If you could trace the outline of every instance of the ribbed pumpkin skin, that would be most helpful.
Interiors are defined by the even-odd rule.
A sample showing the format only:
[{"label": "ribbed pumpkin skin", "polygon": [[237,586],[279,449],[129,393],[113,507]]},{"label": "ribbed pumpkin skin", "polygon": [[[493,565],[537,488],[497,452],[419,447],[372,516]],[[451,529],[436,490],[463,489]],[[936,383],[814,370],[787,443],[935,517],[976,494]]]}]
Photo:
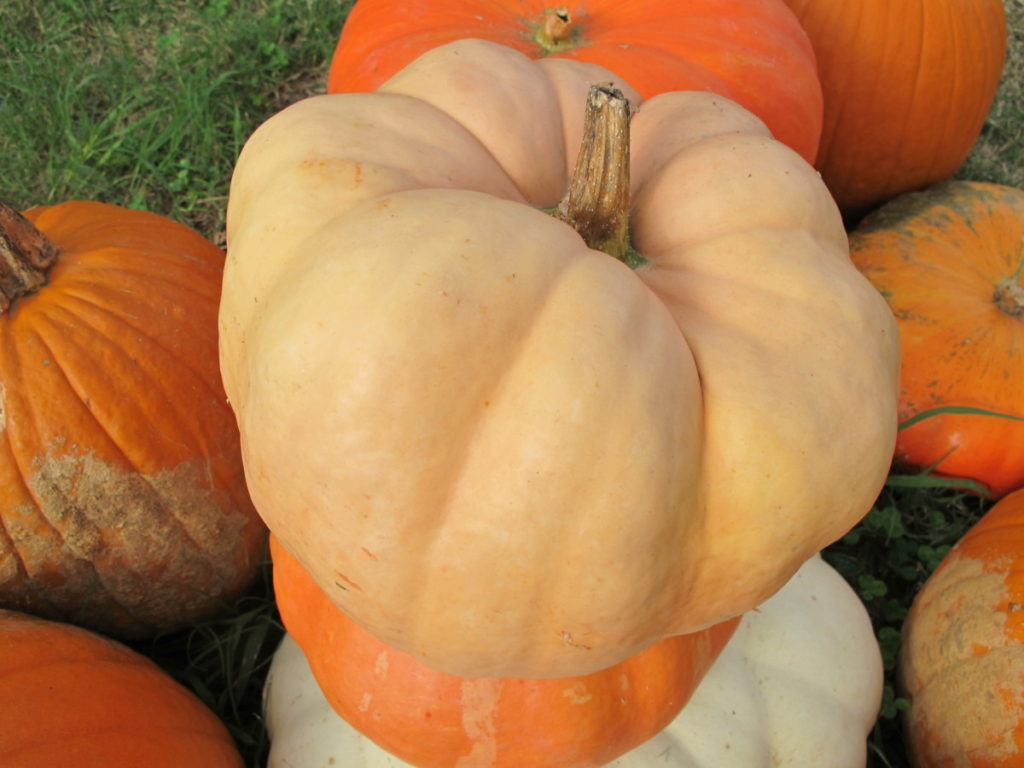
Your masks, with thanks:
[{"label": "ribbed pumpkin skin", "polygon": [[193,230],[159,215],[93,202],[70,202],[27,211],[24,215],[63,250],[43,289],[16,300],[9,311],[0,315],[0,583],[0,605],[82,625],[119,637],[143,636],[213,613],[250,583],[265,547],[266,531],[253,508],[244,483],[237,427],[219,380],[216,327],[224,253]]},{"label": "ribbed pumpkin skin", "polygon": [[1007,45],[1005,15],[1002,0],[786,0],[808,33],[815,50],[824,97],[824,120],[817,165],[843,212],[854,219],[890,198],[949,178],[963,162],[981,130],[1001,76]]},{"label": "ribbed pumpkin skin", "polygon": [[200,768],[241,768],[242,759],[222,722],[196,697],[148,659],[115,642],[79,628],[46,621],[15,612],[0,610],[0,764],[7,768],[38,768],[73,765],[77,768]]},{"label": "ribbed pumpkin skin", "polygon": [[608,669],[584,676],[538,680],[515,678],[462,678],[431,670],[406,654],[388,647],[361,628],[334,605],[295,559],[271,536],[275,595],[285,626],[305,652],[314,675],[333,709],[357,729],[387,750],[420,768],[584,768],[603,765],[655,735],[674,719],[735,631],[739,616],[696,633],[666,639]]},{"label": "ribbed pumpkin skin", "polygon": [[901,685],[912,705],[906,714],[905,730],[913,763],[920,768],[967,766],[974,768],[1012,768],[1024,764],[1024,548],[1024,491],[1018,491],[1001,500],[954,546],[921,589],[904,624],[900,664]]},{"label": "ribbed pumpkin skin", "polygon": [[[971,406],[1024,418],[1024,201],[1024,191],[1001,185],[955,181],[904,196],[883,207],[851,233],[851,256],[855,264],[886,297],[900,327],[902,367],[899,412],[902,420],[939,405]],[[982,415],[945,414],[928,418],[899,432],[896,447],[896,460],[951,476],[971,478],[987,486],[993,498],[1024,486],[1024,422]],[[1003,284],[1003,309],[995,297]]]},{"label": "ribbed pumpkin skin", "polygon": [[667,637],[699,630],[748,610],[778,590],[809,556],[850,529],[869,509],[889,469],[895,436],[898,352],[895,323],[885,302],[849,260],[847,232],[818,174],[744,109],[712,93],[668,92],[641,103],[631,122],[632,243],[649,262],[638,270],[587,246],[574,229],[536,208],[557,205],[582,135],[581,115],[590,83],[616,81],[609,69],[562,59],[535,60],[491,42],[463,39],[427,52],[375,94],[327,94],[297,103],[270,119],[248,140],[234,171],[228,211],[228,255],[220,313],[221,375],[240,424],[249,490],[263,519],[336,604],[379,638],[435,669],[466,677],[564,677],[602,670]]},{"label": "ribbed pumpkin skin", "polygon": [[538,59],[547,55],[604,65],[634,86],[644,98],[675,90],[705,90],[731,98],[765,121],[774,136],[813,163],[822,127],[822,95],[813,52],[805,33],[782,0],[588,0],[567,6],[583,40],[550,52],[533,39],[534,30],[546,11],[561,4],[544,0],[499,0],[485,3],[478,0],[359,0],[346,20],[330,66],[327,89],[330,93],[371,91],[429,48],[463,38],[479,38],[496,42]]}]

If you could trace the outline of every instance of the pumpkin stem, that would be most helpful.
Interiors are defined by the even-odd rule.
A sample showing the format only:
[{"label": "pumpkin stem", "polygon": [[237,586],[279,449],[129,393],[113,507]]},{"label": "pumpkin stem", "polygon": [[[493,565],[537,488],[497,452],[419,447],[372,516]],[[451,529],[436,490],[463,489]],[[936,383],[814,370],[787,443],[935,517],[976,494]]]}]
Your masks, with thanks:
[{"label": "pumpkin stem", "polygon": [[997,307],[1005,313],[1013,317],[1024,315],[1024,288],[1020,281],[1021,275],[1024,270],[1024,258],[1012,275],[999,283],[996,287],[993,299]]},{"label": "pumpkin stem", "polygon": [[565,40],[569,37],[572,23],[572,17],[568,9],[563,7],[545,9],[542,33],[549,41],[556,43]]},{"label": "pumpkin stem", "polygon": [[582,34],[581,26],[575,22],[567,7],[554,7],[545,9],[539,20],[532,24],[534,40],[540,45],[545,53],[550,53],[572,49],[585,43]]},{"label": "pumpkin stem", "polygon": [[629,160],[629,123],[633,109],[627,98],[617,89],[606,83],[591,86],[586,105],[583,139],[567,192],[555,211],[555,216],[573,227],[591,248],[602,251],[629,264],[635,253],[630,247],[628,234],[630,177]]},{"label": "pumpkin stem", "polygon": [[48,239],[30,222],[8,204],[0,200],[0,312],[7,311],[13,302],[20,297],[34,292],[46,283],[48,270],[56,261],[60,253],[58,246]]}]

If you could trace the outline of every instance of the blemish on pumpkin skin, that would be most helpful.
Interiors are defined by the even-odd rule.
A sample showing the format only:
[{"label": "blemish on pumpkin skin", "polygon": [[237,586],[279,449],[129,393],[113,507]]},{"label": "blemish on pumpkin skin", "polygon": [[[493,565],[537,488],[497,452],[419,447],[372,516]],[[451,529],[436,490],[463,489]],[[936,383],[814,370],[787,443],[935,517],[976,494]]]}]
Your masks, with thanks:
[{"label": "blemish on pumpkin skin", "polygon": [[370,558],[375,561],[378,560],[377,556],[365,547],[361,547],[361,550]]},{"label": "blemish on pumpkin skin", "polygon": [[[130,638],[144,635],[219,611],[223,600],[244,590],[255,570],[249,568],[247,538],[253,535],[244,512],[225,509],[210,487],[209,466],[203,461],[184,462],[175,468],[145,475],[108,463],[93,455],[56,454],[37,458],[25,482],[37,503],[17,512],[33,524],[11,534],[11,542],[25,568],[13,598],[49,617],[79,623],[107,634]],[[60,536],[39,536],[35,525]]]},{"label": "blemish on pumpkin skin", "polygon": [[487,678],[463,680],[460,687],[460,697],[462,705],[462,728],[472,746],[470,753],[460,758],[455,764],[455,768],[473,768],[477,766],[494,765],[498,756],[495,724],[494,720],[502,684],[501,679]]},{"label": "blemish on pumpkin skin", "polygon": [[374,666],[374,674],[381,679],[387,679],[389,668],[389,659],[387,651],[382,651],[376,658]]},{"label": "blemish on pumpkin skin", "polygon": [[572,634],[567,631],[562,631],[562,639],[565,644],[571,647],[583,650],[591,650],[591,646],[590,646],[574,641]]},{"label": "blemish on pumpkin skin", "polygon": [[[924,739],[917,745],[926,751],[932,764],[956,764],[954,755],[969,753],[997,760],[1012,759],[1019,754],[1014,734],[1016,725],[1024,714],[1024,676],[1020,675],[1021,647],[1006,631],[1006,614],[998,609],[1011,601],[1005,572],[999,563],[955,555],[930,580],[915,603],[901,650],[900,671],[903,693],[912,703],[908,713],[913,731]],[[929,734],[942,734],[942,738],[931,738]]]},{"label": "blemish on pumpkin skin", "polygon": [[345,584],[343,585],[337,582],[334,583],[340,588],[347,591],[346,585],[358,591],[362,591],[362,588],[358,584],[339,572],[335,572],[335,575]]},{"label": "blemish on pumpkin skin", "polygon": [[372,700],[372,694],[366,691],[363,695],[357,708],[359,712],[364,713],[368,711]]},{"label": "blemish on pumpkin skin", "polygon": [[579,682],[571,688],[564,689],[561,694],[568,699],[573,704],[581,705],[593,700],[593,695],[587,689],[585,683]]}]

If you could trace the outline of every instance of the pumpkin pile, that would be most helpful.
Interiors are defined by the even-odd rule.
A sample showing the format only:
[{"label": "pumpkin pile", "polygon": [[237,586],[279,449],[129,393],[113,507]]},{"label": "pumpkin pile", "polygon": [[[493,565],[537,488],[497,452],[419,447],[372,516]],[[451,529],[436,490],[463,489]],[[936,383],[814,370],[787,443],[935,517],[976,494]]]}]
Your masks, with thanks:
[{"label": "pumpkin pile", "polygon": [[[864,605],[843,579],[817,555],[806,562],[786,586],[735,626],[665,640],[621,664],[587,677],[567,680],[466,680],[432,672],[405,655],[383,646],[333,607],[322,591],[316,609],[323,633],[317,638],[287,636],[275,654],[267,680],[265,707],[271,746],[268,768],[344,765],[350,768],[391,768],[452,764],[439,758],[452,747],[493,748],[494,765],[600,765],[600,760],[581,761],[581,755],[623,754],[606,764],[615,768],[758,768],[781,764],[791,768],[857,768],[865,765],[865,735],[876,718],[882,678],[880,655]],[[705,649],[728,640],[683,709],[651,738],[624,753],[630,731],[672,699],[680,662],[688,655],[707,660]],[[466,717],[471,706],[473,718],[491,711],[494,731],[461,729],[457,719]],[[278,548],[274,565],[290,573],[298,564]],[[285,601],[281,606],[286,623],[296,616],[295,608]],[[516,751],[543,748],[540,761]],[[654,696],[639,707],[636,698]]]},{"label": "pumpkin pile", "polygon": [[[888,472],[895,440],[899,348],[892,312],[851,261],[842,217],[825,184],[799,150],[773,138],[765,119],[717,92],[630,81],[613,63],[564,55],[539,57],[489,39],[459,37],[371,67],[363,84],[295,103],[269,119],[249,139],[236,163],[228,204],[228,253],[220,311],[220,355],[225,388],[238,419],[249,491],[272,533],[275,591],[282,618],[326,701],[361,737],[336,759],[352,765],[367,749],[381,765],[396,758],[418,766],[597,766],[616,760],[661,732],[682,711],[744,614],[774,596],[818,551],[850,529],[868,510]],[[879,703],[878,647],[867,632],[868,687],[792,703],[801,711],[871,712],[870,717],[840,717],[824,730],[817,760],[844,742],[851,767],[864,761],[864,737]],[[283,765],[300,759],[283,745],[274,748]],[[364,45],[383,55],[387,48],[373,36]],[[719,732],[711,741],[722,750],[731,738]]]},{"label": "pumpkin pile", "polygon": [[[374,92],[314,97],[288,107],[258,128],[240,154],[228,204],[228,251],[220,313],[221,370],[238,421],[249,491],[267,526],[339,608],[380,639],[437,670],[468,677],[564,677],[602,670],[669,636],[696,631],[755,607],[780,588],[808,558],[849,530],[869,509],[888,471],[895,435],[898,344],[892,315],[877,291],[853,266],[837,207],[811,166],[771,136],[752,114],[711,93],[671,92],[643,101],[631,91],[629,175],[604,167],[584,179],[621,182],[629,202],[629,238],[643,264],[638,270],[588,246],[571,225],[538,209],[558,205],[584,135],[600,160],[626,158],[612,147],[615,121],[560,119],[584,108],[591,84],[617,81],[605,68],[556,58],[538,63],[494,42],[462,40],[429,50]],[[620,191],[599,191],[616,205]]]},{"label": "pumpkin pile", "polygon": [[353,768],[862,767],[883,691],[882,656],[863,602],[819,554],[865,517],[894,465],[935,474],[999,503],[940,564],[907,617],[900,660],[909,754],[917,767],[1010,764],[1021,748],[1017,560],[1024,552],[1012,529],[1024,505],[1024,190],[948,178],[961,166],[993,102],[1007,47],[1002,1],[746,0],[584,0],[567,7],[532,1],[357,0],[338,39],[324,94],[299,100],[271,116],[246,140],[229,183],[226,250],[162,215],[84,200],[18,212],[0,203],[0,682],[0,764],[26,768],[55,764],[70,750],[82,766],[242,764],[228,731],[192,694],[118,640],[149,638],[216,615],[248,589],[268,553],[285,637],[273,660],[263,699],[274,768],[336,764]]}]

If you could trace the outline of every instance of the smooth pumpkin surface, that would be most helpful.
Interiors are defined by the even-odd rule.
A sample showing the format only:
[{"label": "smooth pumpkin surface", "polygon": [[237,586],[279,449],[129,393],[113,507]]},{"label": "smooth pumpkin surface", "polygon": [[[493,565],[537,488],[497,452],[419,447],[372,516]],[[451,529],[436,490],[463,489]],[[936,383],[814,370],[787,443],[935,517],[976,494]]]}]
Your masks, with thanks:
[{"label": "smooth pumpkin surface", "polygon": [[1024,611],[1024,491],[1018,491],[1000,500],[957,542],[929,578],[916,597],[904,625],[899,669],[902,688],[911,705],[904,718],[908,749],[916,767],[962,766],[981,768],[1010,768],[1024,763]]},{"label": "smooth pumpkin surface", "polygon": [[896,199],[851,233],[851,254],[854,262],[886,298],[900,327],[902,365],[899,410],[901,421],[937,406],[966,406],[1018,417],[1018,420],[982,415],[952,413],[929,417],[898,432],[896,460],[954,477],[966,477],[982,483],[995,498],[1024,485],[1024,405],[1024,191],[987,183],[954,181]]},{"label": "smooth pumpkin surface", "polygon": [[636,270],[586,246],[573,229],[537,208],[557,204],[580,140],[581,111],[590,83],[616,80],[609,71],[565,60],[536,61],[490,42],[463,41],[435,49],[374,93],[316,96],[275,115],[250,138],[235,169],[228,209],[228,257],[220,319],[222,373],[240,425],[249,489],[270,529],[339,607],[379,639],[436,669],[465,677],[566,677],[602,670],[667,637],[703,629],[764,602],[820,547],[842,535],[869,509],[888,471],[894,438],[898,350],[894,321],[879,294],[853,266],[839,213],[815,171],[740,107],[708,93],[667,93],[641,103],[632,123],[632,240],[648,264]]},{"label": "smooth pumpkin surface", "polygon": [[302,568],[272,537],[275,594],[284,624],[305,653],[313,673],[332,708],[360,732],[389,751],[422,768],[484,767],[539,768],[555,765],[566,768],[603,765],[655,735],[676,716],[737,627],[738,617],[697,633],[668,638],[607,669],[584,676],[537,680],[517,678],[462,678],[432,670],[409,656],[382,643],[339,610]]},{"label": "smooth pumpkin surface", "polygon": [[0,763],[6,768],[39,768],[72,764],[78,768],[126,768],[139,765],[148,768],[179,768],[186,765],[207,768],[240,768],[244,764],[224,724],[190,691],[183,687],[147,658],[111,640],[76,627],[46,621],[16,612],[0,610]]},{"label": "smooth pumpkin surface", "polygon": [[[609,768],[804,768],[863,768],[866,760],[866,737],[877,717],[883,680],[881,656],[869,617],[858,596],[837,572],[816,555],[775,595],[744,618],[681,712],[657,735],[608,764]],[[290,634],[286,636],[274,656],[265,686],[264,709],[271,745],[267,768],[319,768],[329,764],[358,768],[406,768],[410,764],[381,748],[335,713],[312,673],[306,656]]]},{"label": "smooth pumpkin surface", "polygon": [[854,219],[893,197],[948,179],[962,164],[978,136],[992,104],[1003,69],[1008,41],[1003,0],[785,0],[806,30],[814,47],[824,96],[824,122],[816,164],[841,208]]},{"label": "smooth pumpkin surface", "polygon": [[94,202],[77,201],[25,211],[25,215],[61,251],[43,287],[14,301],[0,316],[0,580],[0,605],[77,623],[123,638],[152,634],[213,613],[250,584],[265,547],[266,533],[245,489],[237,427],[223,393],[217,362],[217,313],[224,253],[193,230],[156,214]]},{"label": "smooth pumpkin surface", "polygon": [[605,66],[629,82],[645,99],[666,91],[701,90],[719,94],[739,103],[765,121],[774,136],[814,162],[822,126],[823,100],[814,54],[805,32],[782,0],[584,0],[565,6],[545,0],[502,0],[484,3],[474,0],[358,0],[347,17],[329,68],[328,92],[372,91],[419,55],[436,46],[464,38],[480,38],[510,47],[534,58],[558,57]]}]

